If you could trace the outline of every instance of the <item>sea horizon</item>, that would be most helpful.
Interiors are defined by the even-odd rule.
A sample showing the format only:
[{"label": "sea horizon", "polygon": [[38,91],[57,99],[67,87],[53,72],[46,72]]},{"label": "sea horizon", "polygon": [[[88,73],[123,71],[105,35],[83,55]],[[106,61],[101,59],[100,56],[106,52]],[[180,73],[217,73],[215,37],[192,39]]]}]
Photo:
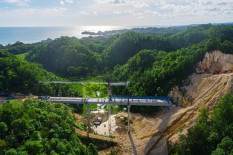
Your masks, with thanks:
[{"label": "sea horizon", "polygon": [[34,43],[49,39],[55,39],[64,36],[80,38],[87,37],[91,35],[86,34],[82,34],[82,32],[86,31],[95,32],[102,31],[107,31],[125,29],[129,29],[134,27],[118,26],[52,26],[48,26],[44,27],[38,26],[40,27],[0,27],[0,44],[4,45],[13,44],[18,41],[25,43]]},{"label": "sea horizon", "polygon": [[[120,30],[124,29],[143,28],[155,27],[160,28],[173,27],[172,25],[168,26],[164,26],[160,25],[161,26],[156,26],[150,25],[144,26],[140,25],[142,26],[28,26],[20,27],[22,26],[8,27],[0,27],[0,44],[4,45],[5,46],[9,44],[13,44],[17,42],[17,41],[25,43],[34,43],[43,41],[43,40],[60,38],[62,36],[74,37],[79,38],[88,37],[92,35],[87,34],[83,34],[81,33],[85,31],[92,32],[96,32],[100,31],[105,32],[103,31]],[[178,25],[181,26],[186,26],[184,25]]]},{"label": "sea horizon", "polygon": [[81,33],[85,31],[92,32],[96,32],[100,31],[105,32],[103,31],[120,30],[124,29],[143,28],[155,27],[160,28],[177,27],[188,26],[192,26],[204,24],[208,24],[219,25],[224,24],[228,25],[229,24],[233,24],[232,22],[229,22],[225,23],[203,23],[199,24],[181,25],[150,25],[144,26],[140,25],[136,26],[25,26],[23,27],[19,26],[11,27],[3,26],[5,27],[0,27],[0,44],[4,45],[13,44],[17,42],[17,41],[25,43],[34,43],[43,41],[43,40],[60,38],[62,36],[81,38],[90,36],[92,35],[87,34],[83,34]]}]

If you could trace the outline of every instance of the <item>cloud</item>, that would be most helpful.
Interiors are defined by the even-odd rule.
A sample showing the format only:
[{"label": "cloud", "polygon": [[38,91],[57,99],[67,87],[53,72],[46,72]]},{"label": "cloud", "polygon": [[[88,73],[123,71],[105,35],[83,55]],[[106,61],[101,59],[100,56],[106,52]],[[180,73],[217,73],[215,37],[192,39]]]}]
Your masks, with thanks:
[{"label": "cloud", "polygon": [[63,5],[65,4],[64,1],[60,1],[60,4]]},{"label": "cloud", "polygon": [[126,2],[126,0],[93,0],[98,4],[122,4]]},{"label": "cloud", "polygon": [[137,3],[133,6],[137,8],[143,8],[148,7],[150,6],[146,3]]},{"label": "cloud", "polygon": [[[137,23],[144,23],[145,25],[149,23],[157,23],[154,21],[161,21],[161,24],[166,24],[170,23],[171,25],[178,24],[176,25],[185,24],[201,23],[218,22],[223,22],[227,21],[229,22],[232,17],[230,17],[231,12],[233,15],[233,0],[180,0],[155,0],[157,1],[151,0],[94,0],[84,9],[90,12],[97,11],[98,13],[96,20],[101,20],[97,23],[104,22],[104,18],[108,22],[107,17],[111,23],[114,23],[113,20],[120,20],[115,23],[128,24],[132,21],[131,26],[134,22]],[[127,18],[129,19],[125,21],[122,19],[126,19]],[[129,20],[130,19],[138,19],[136,20]]]},{"label": "cloud", "polygon": [[28,0],[4,0],[8,3],[17,3],[28,2]]},{"label": "cloud", "polygon": [[74,2],[73,0],[61,0],[60,3],[61,5],[65,5],[65,3],[70,3],[70,4]]},{"label": "cloud", "polygon": [[73,3],[75,1],[71,0],[65,0],[66,3]]},{"label": "cloud", "polygon": [[27,6],[27,2],[28,4],[29,0],[5,0],[2,2],[13,4],[20,6]]},{"label": "cloud", "polygon": [[63,7],[59,7],[58,9],[62,11],[66,11],[67,9]]},{"label": "cloud", "polygon": [[0,25],[3,26],[54,26],[65,25],[66,23],[72,22],[69,18],[69,16],[66,16],[66,9],[61,7],[46,8],[40,9],[42,8],[32,8],[26,7],[28,8],[20,8],[13,10],[9,11],[5,10],[0,10],[0,20],[4,22],[1,22]]},{"label": "cloud", "polygon": [[[183,16],[195,17],[204,18],[204,17],[208,18],[214,16],[222,14],[222,15],[226,13],[225,11],[233,7],[233,0],[223,0],[220,2],[217,0],[192,0],[186,1],[184,0],[183,2],[179,0],[175,1],[176,2],[169,0],[158,0],[154,5],[156,8],[155,12],[156,11],[158,11],[160,16],[175,17],[185,17]],[[232,9],[231,9],[232,13],[233,11]]]},{"label": "cloud", "polygon": [[221,3],[223,2],[217,4],[220,5],[227,5],[227,3],[225,2]]},{"label": "cloud", "polygon": [[[4,3],[1,9],[0,5],[0,25],[9,24],[19,19],[19,23],[23,24],[27,23],[30,24],[30,21],[34,21],[34,26],[38,23],[52,25],[61,23],[73,25],[79,25],[81,24],[86,25],[90,24],[91,25],[141,25],[139,24],[148,25],[174,25],[198,23],[221,22],[231,21],[233,12],[233,0],[175,0],[123,0],[57,0],[58,5],[54,4],[54,1],[46,0],[41,0],[40,6],[36,0],[0,0],[0,4]],[[58,21],[53,24],[53,19]],[[16,21],[13,25],[19,25]],[[28,6],[30,3],[30,7],[20,7],[23,6]],[[5,9],[6,5],[10,9]],[[12,5],[17,5],[13,7]]]},{"label": "cloud", "polygon": [[94,0],[95,3],[100,4],[109,4],[113,2],[113,0]]},{"label": "cloud", "polygon": [[113,3],[116,4],[120,4],[125,3],[125,0],[114,0]]},{"label": "cloud", "polygon": [[89,15],[89,13],[85,11],[80,11],[79,13],[83,15]]}]

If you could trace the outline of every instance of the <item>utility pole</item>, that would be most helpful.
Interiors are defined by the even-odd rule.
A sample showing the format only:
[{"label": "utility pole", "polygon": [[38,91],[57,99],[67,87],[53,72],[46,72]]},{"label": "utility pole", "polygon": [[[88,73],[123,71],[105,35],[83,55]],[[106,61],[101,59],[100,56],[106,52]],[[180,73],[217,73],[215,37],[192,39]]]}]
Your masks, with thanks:
[{"label": "utility pole", "polygon": [[130,133],[130,109],[129,98],[128,101],[128,133]]},{"label": "utility pole", "polygon": [[[111,86],[110,81],[111,79],[109,79],[108,82],[108,97],[109,103],[108,107],[109,111],[108,110],[109,116],[109,123],[108,121],[109,129],[109,136],[111,136],[111,107],[110,103],[111,99]],[[111,78],[111,74],[110,77]]]},{"label": "utility pole", "polygon": [[88,117],[88,127],[87,136],[89,139],[90,127],[90,104],[86,102],[87,106],[87,110],[88,114],[87,119]]}]

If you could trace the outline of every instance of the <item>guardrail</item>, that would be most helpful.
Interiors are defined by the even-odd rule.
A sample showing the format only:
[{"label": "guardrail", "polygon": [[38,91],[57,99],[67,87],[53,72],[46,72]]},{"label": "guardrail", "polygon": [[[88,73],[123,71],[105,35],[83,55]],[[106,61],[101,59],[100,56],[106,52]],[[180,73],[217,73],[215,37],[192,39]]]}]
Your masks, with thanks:
[{"label": "guardrail", "polygon": [[149,99],[158,100],[162,100],[171,101],[169,102],[173,103],[173,98],[172,97],[158,96],[131,96],[117,95],[111,95],[110,98],[113,99]]},{"label": "guardrail", "polygon": [[51,97],[49,98],[41,98],[42,100],[51,102],[55,102],[71,104],[87,104],[85,103],[92,104],[107,104],[124,105],[130,105],[147,106],[171,106],[172,104],[170,100],[163,100],[156,98],[158,99],[138,99],[140,98],[135,99],[119,98],[115,98],[110,100],[110,101],[106,98],[87,98],[63,97]]}]

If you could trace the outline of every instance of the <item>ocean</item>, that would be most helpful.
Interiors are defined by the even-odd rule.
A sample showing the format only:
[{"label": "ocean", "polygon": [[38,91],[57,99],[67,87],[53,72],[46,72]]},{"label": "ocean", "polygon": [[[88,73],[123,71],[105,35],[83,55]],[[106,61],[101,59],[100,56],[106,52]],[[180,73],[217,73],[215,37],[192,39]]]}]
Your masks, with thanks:
[{"label": "ocean", "polygon": [[12,44],[18,41],[25,43],[33,43],[48,39],[48,38],[53,39],[58,38],[62,36],[76,37],[78,38],[87,37],[90,35],[86,35],[82,34],[82,32],[87,31],[95,32],[102,31],[117,30],[126,28],[127,27],[111,26],[78,26],[74,27],[0,27],[0,44],[4,45],[11,44]]}]

